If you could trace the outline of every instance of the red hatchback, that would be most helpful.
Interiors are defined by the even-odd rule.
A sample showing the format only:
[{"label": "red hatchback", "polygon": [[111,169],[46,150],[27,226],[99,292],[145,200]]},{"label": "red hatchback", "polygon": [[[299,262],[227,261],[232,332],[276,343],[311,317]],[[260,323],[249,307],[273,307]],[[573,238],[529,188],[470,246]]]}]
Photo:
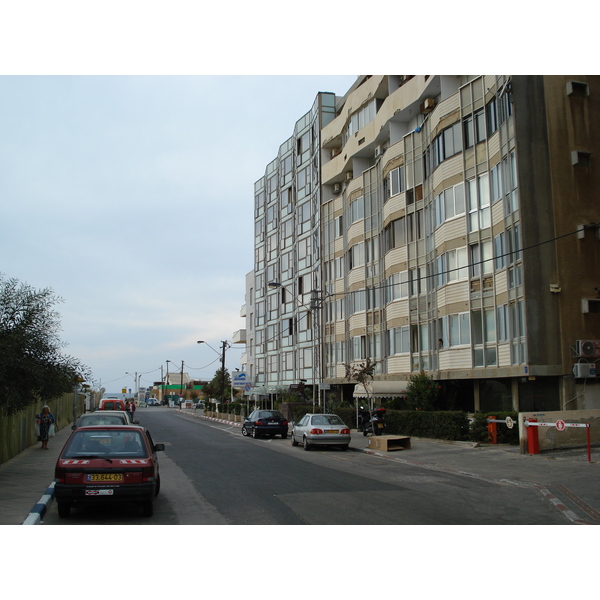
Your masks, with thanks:
[{"label": "red hatchback", "polygon": [[159,493],[160,485],[159,467],[156,452],[164,450],[164,444],[155,444],[152,439],[148,430],[138,426],[113,425],[115,426],[93,426],[81,428],[74,431],[66,443],[58,459],[55,470],[55,496],[60,517],[68,517],[72,505],[95,504],[105,502],[140,502],[144,516],[153,516],[153,499]]}]

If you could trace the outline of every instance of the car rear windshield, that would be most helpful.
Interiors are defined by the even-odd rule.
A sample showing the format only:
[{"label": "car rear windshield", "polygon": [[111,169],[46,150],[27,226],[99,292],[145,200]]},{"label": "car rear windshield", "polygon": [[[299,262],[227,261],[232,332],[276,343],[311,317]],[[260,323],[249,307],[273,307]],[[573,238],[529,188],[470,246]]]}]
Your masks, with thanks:
[{"label": "car rear windshield", "polygon": [[336,415],[317,415],[312,417],[312,425],[344,425],[343,421]]},{"label": "car rear windshield", "polygon": [[134,430],[80,430],[74,432],[60,458],[66,459],[92,455],[105,456],[119,458],[148,458],[148,453],[142,437],[142,432]]},{"label": "car rear windshield", "polygon": [[278,411],[264,411],[260,413],[260,418],[284,418],[282,413]]},{"label": "car rear windshield", "polygon": [[78,423],[78,426],[106,425],[119,425],[128,424],[125,418],[114,415],[98,415],[94,414],[86,417],[81,417]]}]

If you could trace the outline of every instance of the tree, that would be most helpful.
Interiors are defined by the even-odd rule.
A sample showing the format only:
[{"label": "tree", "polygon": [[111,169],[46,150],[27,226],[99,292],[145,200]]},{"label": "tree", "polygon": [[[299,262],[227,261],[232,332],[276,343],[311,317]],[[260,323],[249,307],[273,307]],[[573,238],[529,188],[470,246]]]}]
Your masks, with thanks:
[{"label": "tree", "polygon": [[410,376],[406,391],[407,396],[406,401],[407,406],[411,409],[418,410],[435,410],[439,408],[438,403],[440,395],[440,387],[438,383],[434,381],[432,377],[428,376],[423,370],[418,373]]},{"label": "tree", "polygon": [[59,340],[60,314],[52,308],[62,300],[49,287],[38,291],[14,278],[7,279],[0,273],[0,408],[11,414],[39,401],[53,399],[72,389],[79,377],[90,377],[89,369],[77,359],[60,353],[65,344]]},{"label": "tree", "polygon": [[218,369],[215,374],[214,378],[206,385],[203,391],[206,397],[214,399],[220,402],[224,402],[230,400],[231,390],[231,382],[228,370],[226,369]]},{"label": "tree", "polygon": [[367,358],[364,362],[357,364],[345,363],[346,379],[347,381],[353,380],[362,385],[366,391],[370,408],[372,408],[371,391],[371,387],[370,385],[374,376],[376,366],[378,362],[371,359],[372,358]]}]

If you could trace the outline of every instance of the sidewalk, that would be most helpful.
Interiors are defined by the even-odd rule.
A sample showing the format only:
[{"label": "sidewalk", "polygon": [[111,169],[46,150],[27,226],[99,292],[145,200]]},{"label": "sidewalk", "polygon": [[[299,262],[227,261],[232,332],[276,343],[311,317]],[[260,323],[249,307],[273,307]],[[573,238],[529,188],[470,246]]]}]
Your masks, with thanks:
[{"label": "sidewalk", "polygon": [[[516,446],[481,446],[466,442],[447,442],[436,440],[411,438],[411,449],[384,452],[368,448],[369,437],[353,430],[350,450],[366,453],[379,460],[389,460],[400,464],[484,480],[500,485],[511,485],[535,488],[549,502],[566,517],[565,523],[588,524],[600,524],[600,448],[592,448],[592,462],[588,462],[585,448],[533,455],[522,455]],[[40,524],[53,496],[54,467],[60,451],[71,432],[70,426],[60,430],[50,442],[48,451],[42,450],[39,444],[26,449],[16,456],[0,465],[0,525]],[[204,415],[191,410],[183,410],[186,414],[205,419]],[[238,428],[241,424],[228,421],[218,421]]]},{"label": "sidewalk", "polygon": [[56,436],[50,439],[47,450],[41,450],[41,442],[30,447],[0,465],[0,525],[38,524],[42,519],[47,507],[52,500],[53,490],[54,468],[60,452],[72,431],[69,425],[57,431]]}]

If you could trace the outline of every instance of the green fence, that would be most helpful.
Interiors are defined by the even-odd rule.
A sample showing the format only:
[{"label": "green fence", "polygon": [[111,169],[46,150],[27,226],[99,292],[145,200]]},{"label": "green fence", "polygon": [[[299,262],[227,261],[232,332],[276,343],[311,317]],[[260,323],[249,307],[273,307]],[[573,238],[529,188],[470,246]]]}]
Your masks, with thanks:
[{"label": "green fence", "polygon": [[[38,443],[35,431],[35,416],[41,412],[42,405],[47,404],[56,421],[56,429],[59,430],[70,425],[73,420],[73,393],[65,395],[58,399],[43,403],[37,402],[26,409],[10,416],[0,410],[0,465],[32,445]],[[81,415],[84,410],[85,395],[77,394],[77,416]]]}]

